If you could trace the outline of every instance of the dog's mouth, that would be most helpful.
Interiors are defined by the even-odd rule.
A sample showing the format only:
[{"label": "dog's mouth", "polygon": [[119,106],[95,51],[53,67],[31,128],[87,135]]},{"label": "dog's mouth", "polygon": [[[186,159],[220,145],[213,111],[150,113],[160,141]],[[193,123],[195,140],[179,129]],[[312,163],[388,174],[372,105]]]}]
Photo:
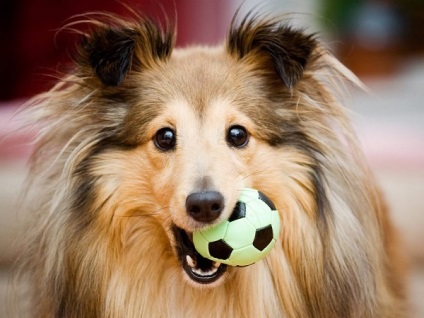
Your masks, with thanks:
[{"label": "dog's mouth", "polygon": [[188,233],[182,229],[174,225],[173,228],[178,258],[181,263],[184,270],[190,279],[195,282],[201,284],[211,284],[221,278],[227,269],[227,265],[204,258],[197,252],[192,241],[192,233]]}]

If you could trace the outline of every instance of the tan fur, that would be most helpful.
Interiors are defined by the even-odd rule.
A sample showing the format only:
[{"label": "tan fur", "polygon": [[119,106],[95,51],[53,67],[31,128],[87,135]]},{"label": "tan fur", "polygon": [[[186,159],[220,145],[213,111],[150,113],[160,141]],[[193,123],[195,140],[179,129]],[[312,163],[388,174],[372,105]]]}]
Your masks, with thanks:
[{"label": "tan fur", "polygon": [[[24,270],[33,287],[31,312],[37,317],[283,317],[400,317],[405,314],[402,263],[396,238],[380,195],[363,159],[350,125],[338,98],[341,80],[359,81],[321,47],[316,46],[298,83],[289,88],[273,77],[268,56],[257,52],[244,58],[227,51],[225,47],[209,48],[196,47],[175,50],[166,60],[148,56],[144,66],[136,61],[120,87],[105,87],[82,66],[51,90],[34,100],[33,113],[42,127],[32,163],[33,180],[29,187],[35,190],[29,200],[36,222],[32,227]],[[280,213],[282,228],[278,243],[266,259],[246,268],[229,268],[223,279],[204,287],[191,281],[183,271],[173,248],[172,223],[189,232],[203,226],[187,215],[184,206],[186,198],[205,178],[225,196],[226,207],[218,221],[228,218],[242,188],[251,187],[259,189],[272,199]],[[302,135],[319,150],[313,154],[289,143],[273,145],[266,141],[275,133],[271,122],[282,119],[301,126]],[[152,140],[157,130],[164,127],[173,127],[178,135],[176,150],[164,153],[157,150]],[[251,135],[247,148],[235,150],[227,145],[225,133],[234,124],[245,126]],[[93,153],[105,126],[118,128],[129,147],[104,147]],[[93,191],[80,207],[72,195],[86,176],[90,178]],[[317,182],[326,194],[325,217],[318,215]],[[136,55],[151,49],[140,41],[135,50]],[[311,176],[318,167],[323,179],[313,181]],[[128,94],[132,94],[130,99],[113,99],[116,94]]]}]

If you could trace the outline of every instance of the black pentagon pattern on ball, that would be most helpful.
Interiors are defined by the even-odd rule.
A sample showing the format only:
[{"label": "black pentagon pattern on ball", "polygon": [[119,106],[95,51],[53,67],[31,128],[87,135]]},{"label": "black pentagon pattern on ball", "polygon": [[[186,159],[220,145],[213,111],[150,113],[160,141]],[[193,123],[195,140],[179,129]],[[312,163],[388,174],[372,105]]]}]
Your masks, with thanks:
[{"label": "black pentagon pattern on ball", "polygon": [[244,202],[238,201],[229,219],[229,222],[233,222],[234,221],[245,217],[246,215],[246,206]]},{"label": "black pentagon pattern on ball", "polygon": [[272,210],[276,210],[276,208],[274,204],[265,194],[260,191],[258,191],[259,197],[259,199],[266,203],[269,207]]},{"label": "black pentagon pattern on ball", "polygon": [[226,242],[221,239],[221,240],[210,242],[208,248],[209,248],[209,252],[211,256],[218,259],[225,260],[229,258],[233,250],[231,246],[229,246]]},{"label": "black pentagon pattern on ball", "polygon": [[259,250],[262,251],[270,244],[273,238],[273,234],[272,225],[267,226],[256,230],[255,237],[253,242],[253,246]]}]

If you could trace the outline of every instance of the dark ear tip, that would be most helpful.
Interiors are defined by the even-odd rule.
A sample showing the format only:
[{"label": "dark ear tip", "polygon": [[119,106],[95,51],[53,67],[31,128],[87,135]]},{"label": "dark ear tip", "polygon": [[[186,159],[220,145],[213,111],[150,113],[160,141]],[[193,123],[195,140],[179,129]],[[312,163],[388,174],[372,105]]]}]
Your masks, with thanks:
[{"label": "dark ear tip", "polygon": [[77,63],[83,67],[85,74],[90,73],[95,76],[106,86],[118,86],[122,84],[131,69],[135,69],[140,70],[145,67],[149,67],[159,59],[167,58],[172,53],[174,32],[168,29],[162,30],[161,26],[148,18],[140,17],[139,21],[129,21],[118,18],[108,23],[99,23],[99,27],[89,34],[83,37],[80,43],[76,57]]},{"label": "dark ear tip", "polygon": [[96,70],[95,72],[97,76],[104,85],[109,86],[119,86],[123,81],[125,77],[125,74],[119,73],[121,74],[109,74],[103,71]]},{"label": "dark ear tip", "polygon": [[117,86],[122,83],[132,61],[133,51],[135,43],[131,36],[130,32],[124,29],[116,29],[107,28],[100,30],[83,40],[82,48],[85,52],[86,58],[91,68],[102,83],[107,86]]},{"label": "dark ear tip", "polygon": [[[229,31],[227,41],[227,49],[230,54],[241,59],[246,55],[253,54],[260,54],[268,57],[274,67],[274,71],[288,89],[293,89],[300,80],[313,52],[317,45],[315,37],[301,30],[296,30],[276,17],[262,19],[256,15],[248,14],[239,25],[235,25],[234,19]],[[251,59],[258,61],[263,61],[263,59]]]}]

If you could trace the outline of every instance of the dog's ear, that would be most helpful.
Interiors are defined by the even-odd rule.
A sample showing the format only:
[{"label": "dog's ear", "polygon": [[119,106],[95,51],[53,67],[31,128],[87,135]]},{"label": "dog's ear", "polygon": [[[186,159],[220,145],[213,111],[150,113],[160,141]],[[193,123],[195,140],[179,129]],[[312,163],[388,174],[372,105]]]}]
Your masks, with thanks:
[{"label": "dog's ear", "polygon": [[265,64],[259,66],[266,68],[271,63],[275,72],[288,88],[292,89],[302,77],[305,68],[317,44],[313,35],[307,35],[302,32],[282,23],[278,18],[261,19],[250,13],[237,25],[234,16],[227,38],[227,49],[230,54],[240,59],[247,57],[254,63],[260,63]]},{"label": "dog's ear", "polygon": [[147,19],[142,19],[140,22],[132,24],[116,19],[113,24],[108,24],[98,23],[101,25],[94,31],[84,36],[78,48],[77,55],[77,61],[80,65],[89,67],[103,84],[107,86],[117,86],[121,84],[130,70],[142,70],[153,66],[158,60],[165,59],[171,54],[174,42],[174,33],[168,30],[164,30],[152,21]]}]

